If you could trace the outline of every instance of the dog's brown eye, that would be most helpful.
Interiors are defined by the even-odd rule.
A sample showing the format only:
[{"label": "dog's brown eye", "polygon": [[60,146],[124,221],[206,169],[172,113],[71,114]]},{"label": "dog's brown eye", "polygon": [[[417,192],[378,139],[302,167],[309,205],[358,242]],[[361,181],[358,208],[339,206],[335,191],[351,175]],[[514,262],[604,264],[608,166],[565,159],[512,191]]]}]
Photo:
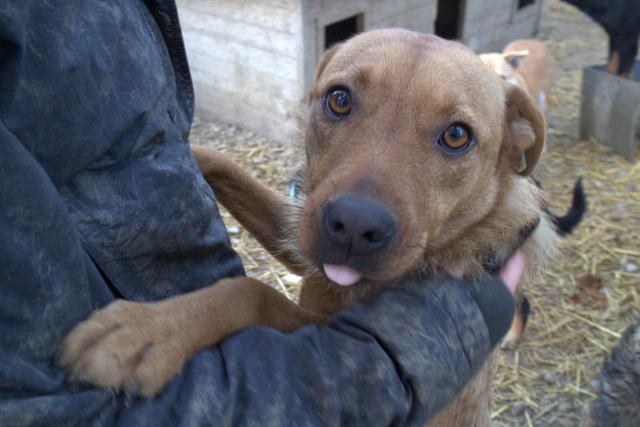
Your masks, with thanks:
[{"label": "dog's brown eye", "polygon": [[469,132],[463,125],[459,124],[453,124],[440,136],[439,142],[447,148],[454,151],[461,150],[465,148],[469,145],[471,141],[471,137]]},{"label": "dog's brown eye", "polygon": [[345,116],[349,114],[351,110],[351,96],[348,90],[344,88],[334,88],[329,91],[326,97],[325,104],[325,108],[332,114],[336,116]]}]

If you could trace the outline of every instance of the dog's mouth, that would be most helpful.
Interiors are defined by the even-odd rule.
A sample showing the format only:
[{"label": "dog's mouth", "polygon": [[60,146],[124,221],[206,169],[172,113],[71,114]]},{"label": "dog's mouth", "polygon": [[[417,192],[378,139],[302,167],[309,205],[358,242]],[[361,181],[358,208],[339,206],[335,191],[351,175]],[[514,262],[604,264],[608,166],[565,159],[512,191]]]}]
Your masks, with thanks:
[{"label": "dog's mouth", "polygon": [[303,243],[301,246],[330,282],[340,287],[350,287],[377,277],[380,272],[380,267],[392,252],[397,243],[400,224],[394,212],[383,202],[376,198],[353,193],[346,193],[326,199],[311,208],[312,214],[307,217],[313,220],[305,229],[306,233],[301,234]]},{"label": "dog's mouth", "polygon": [[330,281],[340,286],[344,287],[348,287],[356,285],[363,277],[361,273],[352,268],[345,265],[323,264],[323,269],[324,273]]}]

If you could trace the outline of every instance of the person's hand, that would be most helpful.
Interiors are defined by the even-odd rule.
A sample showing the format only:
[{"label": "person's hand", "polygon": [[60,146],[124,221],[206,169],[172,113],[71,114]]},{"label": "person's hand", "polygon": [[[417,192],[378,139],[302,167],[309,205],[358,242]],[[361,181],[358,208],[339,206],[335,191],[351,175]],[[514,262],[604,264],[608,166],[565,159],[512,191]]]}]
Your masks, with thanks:
[{"label": "person's hand", "polygon": [[472,293],[483,316],[488,329],[491,346],[495,346],[504,336],[508,331],[511,325],[515,311],[515,291],[523,275],[525,266],[525,257],[521,251],[516,251],[499,271],[499,280],[494,276],[486,280],[481,281],[479,285],[472,288]]},{"label": "person's hand", "polygon": [[[522,252],[519,250],[513,254],[501,269],[499,275],[503,282],[511,293],[513,295],[523,275],[525,266],[525,258]],[[454,266],[446,268],[447,273],[452,276],[459,279],[463,278],[463,270],[458,266]]]},{"label": "person's hand", "polygon": [[518,250],[511,257],[501,269],[499,275],[502,280],[511,293],[515,295],[515,291],[523,275],[525,266],[525,258],[522,252]]}]

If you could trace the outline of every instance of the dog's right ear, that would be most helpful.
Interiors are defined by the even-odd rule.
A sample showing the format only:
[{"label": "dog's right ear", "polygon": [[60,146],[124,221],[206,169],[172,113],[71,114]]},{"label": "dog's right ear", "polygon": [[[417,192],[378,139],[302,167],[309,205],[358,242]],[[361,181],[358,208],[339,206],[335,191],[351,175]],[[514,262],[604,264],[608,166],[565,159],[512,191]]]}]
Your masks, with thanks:
[{"label": "dog's right ear", "polygon": [[511,153],[512,168],[518,173],[525,176],[530,175],[537,163],[541,155],[545,141],[545,123],[544,116],[529,95],[517,86],[505,83],[506,97],[506,131],[509,142],[507,150]]}]

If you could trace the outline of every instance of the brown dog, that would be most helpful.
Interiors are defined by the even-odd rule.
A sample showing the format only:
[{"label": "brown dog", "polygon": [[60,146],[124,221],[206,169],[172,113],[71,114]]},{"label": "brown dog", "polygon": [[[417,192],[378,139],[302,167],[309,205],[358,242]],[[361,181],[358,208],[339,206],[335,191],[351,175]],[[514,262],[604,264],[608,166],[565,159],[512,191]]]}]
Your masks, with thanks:
[{"label": "brown dog", "polygon": [[[250,278],[227,279],[199,291],[155,303],[115,302],[75,328],[62,344],[60,363],[85,379],[100,386],[127,388],[132,381],[138,382],[144,395],[154,395],[177,373],[188,356],[239,329],[260,323],[287,331],[309,322],[322,322],[330,314],[411,274],[439,270],[460,271],[470,278],[485,274],[484,266],[490,259],[504,259],[522,242],[520,231],[540,222],[522,248],[528,261],[524,282],[530,283],[553,247],[555,232],[542,208],[542,193],[528,177],[535,166],[544,143],[544,118],[523,90],[505,83],[464,46],[432,36],[401,30],[379,30],[365,33],[329,50],[321,60],[309,101],[306,129],[307,169],[305,175],[306,200],[299,210],[213,150],[194,146],[192,150],[208,182],[215,187],[217,197],[262,245],[293,271],[304,276],[299,306],[272,289]],[[457,426],[488,425],[491,384],[496,361],[492,358],[459,396],[429,424]]]}]

